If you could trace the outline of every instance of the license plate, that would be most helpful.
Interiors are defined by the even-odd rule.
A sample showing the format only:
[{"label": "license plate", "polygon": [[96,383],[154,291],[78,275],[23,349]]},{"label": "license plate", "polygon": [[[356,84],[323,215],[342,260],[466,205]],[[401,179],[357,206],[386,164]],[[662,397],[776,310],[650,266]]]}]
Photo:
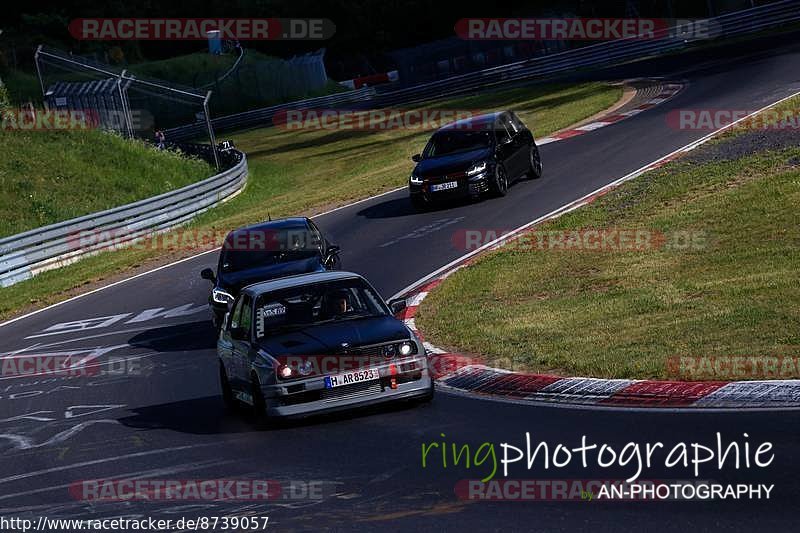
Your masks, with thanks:
[{"label": "license plate", "polygon": [[439,184],[435,184],[431,185],[431,192],[443,191],[444,190],[454,189],[458,187],[458,181],[448,182]]},{"label": "license plate", "polygon": [[380,378],[379,371],[376,369],[367,369],[365,370],[353,371],[325,377],[325,387],[329,389],[341,386],[349,385],[363,382],[376,380]]}]

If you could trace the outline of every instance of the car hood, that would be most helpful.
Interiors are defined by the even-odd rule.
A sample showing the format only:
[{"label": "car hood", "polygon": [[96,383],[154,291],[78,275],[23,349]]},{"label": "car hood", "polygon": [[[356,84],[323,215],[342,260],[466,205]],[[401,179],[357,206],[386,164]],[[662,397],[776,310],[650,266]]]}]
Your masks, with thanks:
[{"label": "car hood", "polygon": [[218,286],[235,296],[244,287],[250,284],[293,275],[325,271],[325,268],[319,257],[313,257],[311,258],[284,262],[257,268],[233,272],[225,272],[221,273]]},{"label": "car hood", "polygon": [[487,160],[491,155],[493,151],[489,148],[488,148],[437,157],[429,158],[421,160],[417,165],[414,172],[418,176],[426,178],[440,176],[447,174],[462,172],[466,172],[473,164],[483,160]]},{"label": "car hood", "polygon": [[279,335],[259,340],[259,347],[275,357],[290,355],[329,355],[340,354],[343,349],[342,344],[347,343],[353,348],[393,341],[410,339],[409,332],[403,323],[393,317],[387,315],[383,317],[375,317],[332,322],[309,327]]}]

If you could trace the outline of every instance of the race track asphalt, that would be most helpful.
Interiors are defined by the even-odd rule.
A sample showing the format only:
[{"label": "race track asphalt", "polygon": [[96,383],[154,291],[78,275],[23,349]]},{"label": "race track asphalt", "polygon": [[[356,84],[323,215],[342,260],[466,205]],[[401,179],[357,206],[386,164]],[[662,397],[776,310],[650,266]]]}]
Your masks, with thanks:
[{"label": "race track asphalt", "polygon": [[[206,254],[0,327],[0,351],[30,354],[78,352],[116,361],[121,373],[71,379],[0,376],[0,516],[96,518],[117,515],[167,517],[257,514],[270,517],[270,529],[285,530],[594,531],[795,530],[800,469],[800,415],[797,411],[747,412],[689,412],[595,409],[522,405],[440,393],[429,406],[388,408],[299,423],[275,429],[257,429],[246,416],[225,413],[218,392],[215,341],[205,304],[210,284],[199,277],[200,270],[215,264],[216,255]],[[453,233],[465,229],[513,229],[653,161],[708,133],[703,131],[681,131],[667,127],[666,114],[675,109],[756,109],[800,90],[800,51],[785,50],[681,73],[688,86],[667,103],[599,131],[541,147],[545,177],[513,185],[507,197],[415,214],[402,190],[315,218],[317,223],[343,250],[343,268],[365,274],[386,297],[463,254],[453,243]],[[436,441],[472,444],[509,442],[520,447],[527,431],[537,440],[577,445],[582,436],[620,448],[629,441],[714,444],[717,431],[727,440],[774,443],[775,460],[768,468],[703,468],[699,477],[723,482],[775,484],[770,500],[710,502],[487,502],[458,500],[453,490],[458,480],[484,477],[484,469],[421,464],[421,444]],[[81,480],[112,477],[173,479],[248,478],[319,484],[323,497],[266,502],[87,502],[71,497],[68,486]],[[519,462],[510,477],[548,479],[616,479],[630,476],[632,468],[581,468],[574,461],[569,468],[527,471]],[[693,479],[690,469],[653,467],[641,477],[655,480]],[[57,324],[97,318],[86,327],[44,331]],[[137,363],[142,375],[128,372]]]}]

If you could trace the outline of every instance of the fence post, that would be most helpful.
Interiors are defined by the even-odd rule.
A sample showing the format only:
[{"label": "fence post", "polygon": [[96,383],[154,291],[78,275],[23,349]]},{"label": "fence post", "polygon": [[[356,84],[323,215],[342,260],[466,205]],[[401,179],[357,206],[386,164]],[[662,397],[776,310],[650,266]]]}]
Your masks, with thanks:
[{"label": "fence post", "polygon": [[39,63],[39,56],[42,49],[41,43],[37,48],[34,56],[37,74],[38,79],[39,81],[42,94],[43,102],[46,97],[45,91],[44,84]]},{"label": "fence post", "polygon": [[204,116],[210,139],[212,152],[217,170],[219,170],[220,166],[215,137],[209,115],[208,103],[210,99],[212,93],[209,89],[203,102]]}]

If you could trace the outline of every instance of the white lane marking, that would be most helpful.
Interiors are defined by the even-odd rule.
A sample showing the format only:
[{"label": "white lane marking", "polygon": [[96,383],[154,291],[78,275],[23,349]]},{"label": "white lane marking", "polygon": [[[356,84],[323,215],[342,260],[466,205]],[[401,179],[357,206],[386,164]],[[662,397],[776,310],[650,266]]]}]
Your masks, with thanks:
[{"label": "white lane marking", "polygon": [[[182,464],[167,468],[153,469],[149,470],[132,472],[106,477],[105,480],[133,480],[144,479],[155,476],[159,476],[170,475],[187,471],[198,470],[209,467],[218,466],[235,462],[235,460],[210,460],[208,461]],[[0,500],[4,500],[22,496],[27,496],[39,493],[68,488],[75,482],[61,485],[44,487],[21,492],[0,495]]]},{"label": "white lane marking", "polygon": [[204,444],[197,444],[180,446],[146,451],[120,455],[106,458],[90,460],[77,463],[22,473],[0,478],[0,484],[4,484],[23,479],[45,475],[52,473],[105,463],[148,456],[163,453],[181,451],[196,448],[206,447],[218,445],[218,443],[206,443]]},{"label": "white lane marking", "polygon": [[654,166],[666,161],[678,154],[691,151],[705,143],[717,135],[758,114],[768,109],[800,95],[800,90],[757,110],[690,143],[669,153],[642,167],[595,190],[515,229],[469,253],[459,257],[402,289],[392,296],[390,300],[403,296],[415,288],[468,259],[475,256],[492,247],[508,240],[517,234],[543,221],[560,214],[570,207],[590,198],[595,195],[612,188],[624,182],[643,174]]},{"label": "white lane marking", "polygon": [[537,146],[540,146],[555,142],[558,142],[560,139],[553,137],[546,137],[540,139],[536,141]]},{"label": "white lane marking", "polygon": [[33,442],[32,438],[24,435],[12,434],[0,434],[0,439],[5,439],[13,444],[12,449],[17,450],[26,450],[40,448],[54,445],[65,441],[76,435],[86,428],[98,424],[112,424],[117,425],[121,424],[117,420],[109,419],[100,419],[82,422],[72,427],[60,432],[46,440],[37,444]]},{"label": "white lane marking", "polygon": [[73,333],[89,330],[106,328],[127,319],[126,324],[146,322],[158,319],[167,319],[183,317],[207,311],[207,306],[203,304],[192,307],[196,304],[189,303],[166,310],[162,308],[154,308],[141,311],[134,315],[134,311],[110,316],[86,318],[81,320],[58,323],[48,327],[37,334],[24,337],[30,339],[62,334]]}]

